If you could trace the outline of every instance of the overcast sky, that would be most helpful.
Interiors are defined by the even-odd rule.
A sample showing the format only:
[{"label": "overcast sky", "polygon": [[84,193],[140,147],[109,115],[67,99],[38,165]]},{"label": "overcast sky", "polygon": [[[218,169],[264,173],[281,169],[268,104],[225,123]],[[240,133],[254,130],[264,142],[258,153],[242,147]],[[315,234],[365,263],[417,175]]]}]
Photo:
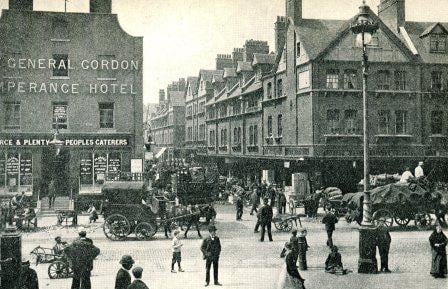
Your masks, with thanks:
[{"label": "overcast sky", "polygon": [[[165,87],[171,82],[181,77],[197,76],[199,69],[214,69],[216,54],[228,54],[236,47],[241,47],[247,39],[265,40],[269,42],[271,52],[274,48],[274,24],[277,15],[284,15],[285,0],[113,0],[113,13],[117,13],[121,24],[128,33],[137,36],[144,36],[144,102],[158,102],[158,90]],[[303,0],[304,10],[304,17],[310,18],[348,19],[356,13],[361,0]],[[408,20],[421,21],[448,22],[448,0],[406,0],[406,16]],[[35,0],[35,10],[64,11],[64,0]],[[68,0],[68,12],[88,12],[88,0]],[[376,12],[379,0],[367,0],[367,4]],[[0,0],[0,10],[8,7],[8,0]]]}]

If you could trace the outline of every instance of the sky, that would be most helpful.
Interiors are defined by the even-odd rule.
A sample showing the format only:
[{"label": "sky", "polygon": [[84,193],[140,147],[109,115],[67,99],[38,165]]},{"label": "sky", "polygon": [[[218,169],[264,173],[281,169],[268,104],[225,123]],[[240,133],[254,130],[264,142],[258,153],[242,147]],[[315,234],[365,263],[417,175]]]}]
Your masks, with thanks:
[{"label": "sky", "polygon": [[[144,102],[158,102],[158,91],[165,88],[172,81],[190,76],[197,76],[200,69],[214,69],[216,54],[230,54],[235,47],[242,47],[245,41],[251,39],[268,41],[271,51],[275,49],[274,36],[274,25],[277,15],[285,15],[285,0],[113,0],[112,12],[117,14],[122,27],[131,35],[144,37],[144,68],[143,73],[144,93]],[[355,15],[362,0],[303,0],[303,18],[348,19]],[[448,22],[448,0],[406,0],[406,19],[412,21],[423,21]],[[64,0],[34,0],[34,10],[64,11]],[[67,7],[67,12],[89,12],[89,0],[68,0]],[[366,0],[367,4],[376,12],[380,0]],[[0,9],[7,9],[9,0],[0,0]]]}]

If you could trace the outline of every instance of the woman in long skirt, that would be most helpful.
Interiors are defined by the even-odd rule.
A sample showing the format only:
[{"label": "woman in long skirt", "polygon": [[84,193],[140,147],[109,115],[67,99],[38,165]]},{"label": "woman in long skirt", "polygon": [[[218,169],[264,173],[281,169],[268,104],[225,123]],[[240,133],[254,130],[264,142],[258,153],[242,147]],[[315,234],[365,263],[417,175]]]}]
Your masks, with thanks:
[{"label": "woman in long skirt", "polygon": [[305,289],[304,284],[305,279],[301,277],[296,265],[297,259],[297,252],[291,251],[292,245],[287,242],[285,246],[288,251],[285,259],[285,263],[280,274],[279,279],[277,286],[277,289]]},{"label": "woman in long skirt", "polygon": [[432,261],[430,274],[436,278],[445,278],[447,273],[447,263],[446,248],[448,240],[446,236],[442,231],[442,227],[439,223],[436,228],[429,238],[430,243],[432,252]]}]

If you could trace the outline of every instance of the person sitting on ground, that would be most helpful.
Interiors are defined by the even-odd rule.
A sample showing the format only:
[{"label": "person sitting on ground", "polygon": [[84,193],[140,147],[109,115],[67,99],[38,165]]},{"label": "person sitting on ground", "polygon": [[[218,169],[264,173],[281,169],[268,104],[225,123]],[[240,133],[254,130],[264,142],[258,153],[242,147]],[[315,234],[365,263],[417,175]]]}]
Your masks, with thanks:
[{"label": "person sitting on ground", "polygon": [[325,262],[325,270],[327,273],[336,274],[345,274],[347,273],[345,269],[343,269],[342,258],[341,260],[341,255],[338,251],[338,247],[336,246],[332,246],[331,248],[331,252],[328,256]]},{"label": "person sitting on ground", "polygon": [[89,223],[95,222],[93,223],[95,223],[98,218],[98,214],[96,209],[94,205],[92,203],[89,207],[88,211],[87,211],[89,214]]},{"label": "person sitting on ground", "polygon": [[55,239],[56,244],[53,246],[53,250],[54,254],[60,256],[62,255],[64,250],[67,245],[67,242],[63,242],[61,237],[59,236],[58,235]]},{"label": "person sitting on ground", "polygon": [[135,267],[132,271],[132,273],[135,279],[134,280],[128,287],[127,289],[149,289],[149,287],[141,280],[142,276],[143,269],[140,267]]}]

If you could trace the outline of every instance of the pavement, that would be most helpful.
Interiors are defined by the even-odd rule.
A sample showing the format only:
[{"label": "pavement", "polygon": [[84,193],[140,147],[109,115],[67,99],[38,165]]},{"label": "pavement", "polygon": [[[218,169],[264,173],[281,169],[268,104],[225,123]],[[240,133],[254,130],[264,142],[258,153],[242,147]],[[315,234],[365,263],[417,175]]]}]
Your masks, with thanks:
[{"label": "pavement", "polygon": [[[325,273],[323,269],[325,260],[330,250],[325,246],[326,236],[320,217],[316,220],[304,218],[301,224],[308,229],[307,239],[310,246],[307,256],[309,270],[299,272],[306,279],[305,288],[334,289],[357,288],[362,289],[409,288],[447,289],[446,279],[433,279],[429,274],[431,255],[428,239],[432,231],[423,231],[412,228],[408,230],[391,230],[392,242],[389,259],[391,274],[382,274],[368,275],[356,273],[358,257],[358,225],[348,224],[341,218],[334,235],[334,242],[340,250],[344,267],[354,272],[344,276],[337,276]],[[204,288],[205,264],[200,251],[201,240],[195,230],[189,231],[189,239],[182,239],[184,246],[182,250],[182,266],[186,272],[170,273],[171,251],[171,242],[159,231],[152,241],[138,241],[132,238],[126,241],[113,242],[107,239],[102,232],[102,220],[95,224],[89,225],[87,216],[81,216],[78,223],[86,228],[88,235],[101,250],[101,254],[95,261],[92,276],[92,288],[97,289],[114,288],[115,275],[120,266],[118,262],[123,254],[131,254],[136,261],[136,265],[144,267],[143,280],[152,289],[183,289]],[[222,245],[219,274],[222,288],[249,289],[275,289],[279,274],[284,262],[279,256],[284,243],[290,238],[288,233],[278,231],[273,227],[273,242],[259,242],[259,235],[253,233],[256,216],[250,216],[246,208],[242,221],[236,221],[234,207],[230,205],[218,205],[217,209],[217,226]],[[26,257],[30,257],[29,252],[38,245],[45,247],[52,247],[54,237],[59,235],[69,242],[77,237],[77,229],[72,227],[63,227],[55,226],[56,216],[44,216],[39,221],[39,232],[22,233],[22,254]],[[34,267],[39,275],[40,288],[51,289],[70,288],[71,279],[50,280],[47,274],[48,264],[41,264]],[[202,236],[208,234],[203,227]]]}]

